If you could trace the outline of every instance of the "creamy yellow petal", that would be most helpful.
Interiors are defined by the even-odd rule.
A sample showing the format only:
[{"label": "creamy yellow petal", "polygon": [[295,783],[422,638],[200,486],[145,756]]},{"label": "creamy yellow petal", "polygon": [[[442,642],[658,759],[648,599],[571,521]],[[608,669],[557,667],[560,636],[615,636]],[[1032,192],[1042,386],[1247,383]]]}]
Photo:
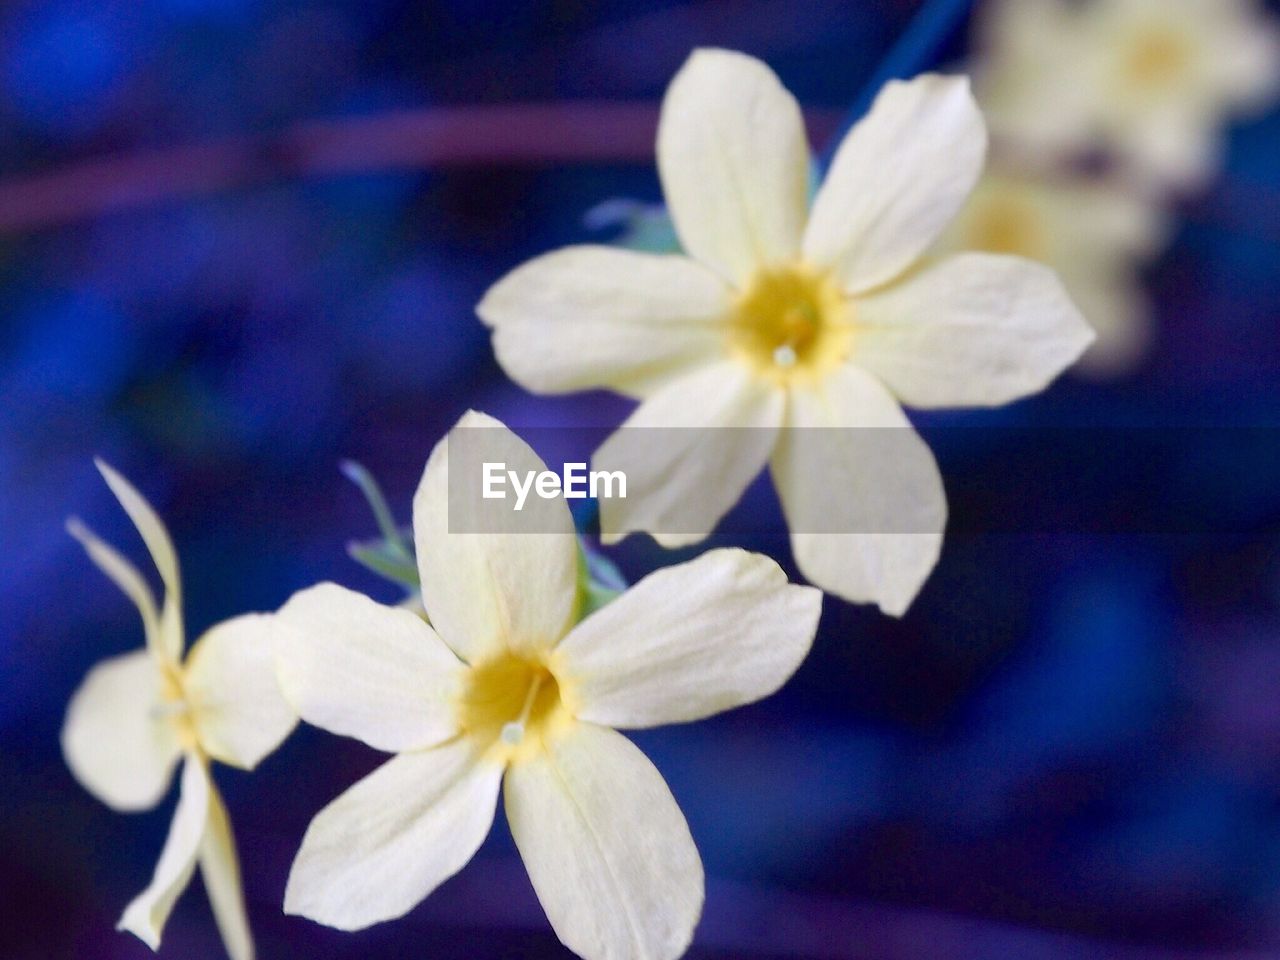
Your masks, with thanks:
[{"label": "creamy yellow petal", "polygon": [[193,755],[187,755],[181,776],[179,800],[168,836],[150,885],[128,905],[116,928],[133,933],[154,950],[158,949],[163,928],[177,899],[189,882],[196,865],[198,853],[208,822],[211,785],[204,761]]},{"label": "creamy yellow petal", "polygon": [[283,696],[277,682],[274,661],[274,642],[281,629],[272,615],[250,614],[230,619],[209,629],[193,646],[186,662],[183,685],[201,747],[216,760],[244,769],[252,769],[290,734],[298,718]]},{"label": "creamy yellow petal", "polygon": [[290,872],[284,902],[285,913],[302,915],[332,927],[351,931],[403,915],[471,859],[492,825],[503,768],[498,763],[478,760],[472,745],[463,737],[429,750],[402,754],[388,761],[324,808],[311,822]]},{"label": "creamy yellow petal", "polygon": [[767,463],[783,413],[784,399],[782,389],[761,383],[744,365],[728,359],[685,376],[642,403],[593,456],[592,468],[597,471],[621,471],[627,477],[626,497],[600,498],[601,533],[605,543],[617,542],[631,532],[648,532],[667,548],[695,543],[705,538]]},{"label": "creamy yellow petal", "polygon": [[703,868],[686,823],[662,776],[636,747],[615,731],[583,723],[550,744],[547,751],[510,767],[505,780],[505,806],[512,833],[539,899],[559,939],[585,960],[676,960],[689,946],[705,898]]},{"label": "creamy yellow petal", "polygon": [[856,368],[844,367],[828,378],[819,390],[794,390],[788,412],[788,423],[772,461],[773,477],[789,524],[795,560],[805,577],[826,591],[856,603],[873,602],[889,615],[902,616],[938,560],[946,514],[945,494],[934,458],[885,387]]},{"label": "creamy yellow petal", "polygon": [[159,618],[151,590],[135,567],[117,551],[95,534],[77,518],[68,519],[66,527],[69,534],[79,541],[94,564],[134,602],[142,618],[147,645],[161,661],[169,660],[168,654],[160,645]]},{"label": "creamy yellow petal", "polygon": [[908,82],[893,81],[886,85],[867,115],[846,136],[817,195],[804,240],[804,256],[813,263],[835,269],[848,293],[870,290],[903,273],[939,236],[960,210],[982,171],[987,143],[985,124],[972,96],[967,78],[925,75]]},{"label": "creamy yellow petal", "polygon": [[226,951],[231,960],[254,960],[254,948],[249,927],[241,882],[240,867],[231,825],[224,804],[215,787],[211,783],[209,797],[208,823],[199,848],[198,859],[202,877]]},{"label": "creamy yellow petal", "polygon": [[168,531],[150,504],[124,477],[99,458],[95,463],[108,485],[140,533],[160,574],[165,590],[159,621],[159,631],[163,650],[174,662],[181,657],[183,640],[180,576],[176,554]]},{"label": "creamy yellow petal", "polygon": [[799,105],[766,65],[746,55],[725,50],[705,49],[695,51],[671,82],[663,102],[657,138],[658,165],[667,205],[684,251],[734,284],[744,284],[757,266],[793,260],[799,249],[807,208],[809,154]]},{"label": "creamy yellow petal", "polygon": [[561,686],[572,699],[571,708],[579,718],[612,727],[643,727],[696,720],[768,696],[786,682],[810,650],[821,608],[821,591],[790,584],[781,568],[768,557],[738,549],[717,549],[689,562],[657,570],[578,625],[556,650],[566,676]]},{"label": "creamy yellow petal", "polygon": [[1020,257],[972,253],[954,256],[899,284],[859,301],[853,361],[883,381],[903,404],[923,408],[1000,405],[1040,391],[1078,358],[1095,336],[1051,269]]},{"label": "creamy yellow petal", "polygon": [[724,332],[720,324],[728,308],[729,291],[724,282],[706,268],[685,257],[656,255],[598,246],[574,246],[538,257],[518,267],[489,289],[476,311],[493,332],[494,350],[505,372],[524,387],[536,393],[559,393],[602,387],[643,397],[680,374],[723,355]]},{"label": "creamy yellow petal", "polygon": [[118,811],[146,810],[157,804],[165,792],[181,749],[171,726],[163,721],[158,712],[160,701],[160,674],[150,653],[144,649],[103,661],[91,670],[71,700],[60,738],[64,756],[75,778],[96,797]]},{"label": "creamy yellow petal", "polygon": [[339,734],[358,738],[378,749],[391,752],[432,746],[452,737],[458,730],[454,701],[460,692],[465,667],[424,620],[409,610],[381,605],[362,595],[330,582],[298,592],[279,610],[276,637],[277,676],[286,698],[307,722]]},{"label": "creamy yellow petal", "polygon": [[542,500],[532,496],[523,513],[488,509],[483,515],[494,522],[477,533],[482,503],[479,464],[475,457],[467,459],[476,476],[459,476],[451,493],[449,475],[451,441],[520,474],[543,472],[547,467],[529,446],[494,418],[470,411],[432,451],[414,500],[414,532],[424,605],[431,621],[445,642],[469,664],[509,651],[530,653],[548,649],[561,639],[577,614],[578,545],[571,515],[564,499]]}]

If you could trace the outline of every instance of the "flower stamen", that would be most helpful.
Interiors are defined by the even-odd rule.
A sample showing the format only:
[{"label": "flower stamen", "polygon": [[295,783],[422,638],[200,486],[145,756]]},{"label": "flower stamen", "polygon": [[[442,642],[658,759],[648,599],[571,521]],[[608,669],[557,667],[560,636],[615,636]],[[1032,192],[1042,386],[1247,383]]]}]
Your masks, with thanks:
[{"label": "flower stamen", "polygon": [[503,742],[513,746],[519,745],[523,740],[529,718],[538,694],[548,674],[539,672],[535,674],[527,693],[520,715],[516,721],[507,722],[503,727],[500,735]]}]

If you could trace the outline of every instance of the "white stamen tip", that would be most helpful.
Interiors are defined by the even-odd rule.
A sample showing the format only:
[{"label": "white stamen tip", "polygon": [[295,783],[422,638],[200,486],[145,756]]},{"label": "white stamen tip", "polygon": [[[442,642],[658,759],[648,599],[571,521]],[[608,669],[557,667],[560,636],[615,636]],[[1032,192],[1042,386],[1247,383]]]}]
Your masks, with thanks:
[{"label": "white stamen tip", "polygon": [[790,344],[785,344],[776,348],[773,353],[773,358],[774,362],[777,366],[787,368],[795,366],[798,360],[795,349]]},{"label": "white stamen tip", "polygon": [[524,736],[525,728],[523,723],[515,722],[511,722],[504,724],[500,735],[503,742],[509,745],[515,746],[520,744]]}]

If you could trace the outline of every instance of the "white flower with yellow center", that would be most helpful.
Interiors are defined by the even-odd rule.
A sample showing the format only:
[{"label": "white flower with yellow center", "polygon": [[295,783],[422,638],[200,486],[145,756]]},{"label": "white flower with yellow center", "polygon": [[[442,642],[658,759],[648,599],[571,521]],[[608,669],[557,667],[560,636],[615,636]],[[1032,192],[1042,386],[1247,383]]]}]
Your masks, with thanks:
[{"label": "white flower with yellow center", "polygon": [[1075,367],[1077,372],[1101,378],[1121,375],[1133,369],[1144,358],[1152,339],[1150,308],[1137,273],[1139,265],[1153,257],[1166,237],[1165,219],[1155,205],[1106,184],[1066,177],[1042,177],[988,172],[935,249],[941,254],[970,250],[1017,255],[1045,263],[1056,271],[1071,297],[1098,336]]},{"label": "white flower with yellow center", "polygon": [[239,864],[227,812],[209,774],[211,759],[250,770],[289,734],[297,720],[278,690],[273,669],[272,617],[246,614],[218,624],[202,635],[183,660],[184,637],[178,564],[169,534],[151,506],[122,476],[100,461],[99,470],[141,534],[164,583],[165,595],[159,610],[143,577],[125,558],[73,518],[67,525],[97,566],[136,604],[142,617],[146,648],[101,662],[87,676],[70,703],[61,738],[66,761],[81,785],[113,809],[133,812],[153,808],[166,793],[176,765],[182,760],[179,803],[150,886],[129,904],[118,925],[157,950],[164,924],[198,863],[227,952],[235,960],[251,960],[254,954],[240,882]]},{"label": "white flower with yellow center", "polygon": [[1093,336],[1049,268],[1019,258],[981,254],[957,255],[923,270],[914,269],[963,204],[982,171],[986,131],[965,79],[932,75],[889,84],[844,141],[808,210],[809,156],[799,106],[765,65],[740,53],[698,50],[673,80],[662,108],[656,153],[667,205],[686,256],[662,256],[595,246],[570,247],[532,260],[496,283],[477,308],[493,333],[498,360],[515,380],[538,393],[608,387],[644,401],[596,455],[594,467],[627,473],[628,497],[601,502],[601,524],[607,543],[631,531],[645,530],[669,547],[703,538],[768,462],[784,507],[799,568],[814,583],[853,602],[874,602],[893,615],[904,612],[937,560],[947,508],[933,455],[910,427],[901,404],[925,408],[1002,404],[1042,389],[1083,351]]},{"label": "white flower with yellow center", "polygon": [[1271,103],[1280,85],[1280,34],[1256,0],[988,0],[978,21],[978,97],[996,133],[1041,148],[1069,151],[1104,148],[1137,172],[1176,187],[1193,187],[1213,173],[1221,151],[1220,125],[1227,116],[1256,110]]},{"label": "white flower with yellow center", "polygon": [[[784,683],[809,651],[822,601],[819,591],[791,584],[771,559],[739,550],[718,550],[653,574],[579,622],[581,594],[577,540],[565,501],[549,501],[550,532],[449,533],[448,437],[431,454],[414,501],[414,529],[427,621],[407,610],[387,607],[331,583],[298,593],[280,615],[291,628],[277,642],[278,673],[286,695],[307,721],[397,755],[324,808],[309,826],[289,877],[284,909],[341,929],[356,929],[403,915],[470,860],[490,829],[501,784],[509,825],[540,901],[562,943],[589,960],[666,960],[684,953],[701,912],[704,873],[688,827],[659,772],[616,728],[639,728],[698,719],[764,697]],[[472,412],[454,428],[485,428],[512,469],[545,469],[535,453],[496,421]]]}]

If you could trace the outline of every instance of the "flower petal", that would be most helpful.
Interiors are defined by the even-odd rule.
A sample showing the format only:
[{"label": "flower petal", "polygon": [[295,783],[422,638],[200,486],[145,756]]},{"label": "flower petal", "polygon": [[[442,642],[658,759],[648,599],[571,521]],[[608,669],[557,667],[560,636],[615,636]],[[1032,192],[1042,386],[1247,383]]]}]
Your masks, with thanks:
[{"label": "flower petal", "polygon": [[704,49],[695,51],[670,83],[663,103],[657,138],[658,165],[666,201],[683,249],[732,283],[741,284],[761,265],[793,260],[798,252],[807,209],[809,155],[801,112],[795,100],[766,65],[748,56],[727,50]]},{"label": "flower petal", "polygon": [[129,904],[116,928],[134,933],[153,950],[158,949],[163,927],[178,897],[190,881],[208,821],[211,786],[204,760],[188,754],[181,775],[179,800],[168,836],[150,885]]},{"label": "flower petal", "polygon": [[90,793],[114,809],[122,811],[144,810],[156,806],[166,790],[181,749],[172,727],[158,719],[155,711],[160,701],[160,673],[149,651],[140,650],[100,662],[90,671],[70,702],[61,735],[63,754],[74,776]]},{"label": "flower petal", "polygon": [[578,625],[556,650],[573,685],[562,687],[573,700],[573,711],[581,719],[613,727],[643,727],[696,720],[773,694],[793,673],[810,650],[821,609],[821,591],[790,584],[781,568],[768,557],[738,549],[717,549],[686,563],[659,569]]},{"label": "flower petal", "polygon": [[794,391],[787,424],[772,462],[773,477],[792,533],[792,546],[800,571],[817,586],[854,603],[874,602],[887,614],[902,616],[938,560],[946,517],[945,494],[934,458],[885,387],[854,367],[844,367],[832,374],[816,391]]},{"label": "flower petal", "polygon": [[705,538],[766,464],[783,414],[783,391],[760,384],[742,364],[724,360],[683,377],[643,403],[595,453],[591,467],[597,471],[622,471],[627,481],[626,497],[600,499],[600,518],[603,542],[615,543],[631,532],[649,532],[665,547],[693,544]]},{"label": "flower petal", "polygon": [[150,504],[125,478],[102,460],[95,458],[95,464],[110,488],[140,533],[160,574],[165,590],[159,621],[161,647],[174,663],[182,657],[183,631],[180,576],[176,554],[168,531]]},{"label": "flower petal", "polygon": [[117,551],[95,534],[77,518],[73,517],[67,521],[66,528],[69,534],[80,542],[93,563],[134,602],[141,616],[147,645],[162,662],[171,661],[169,655],[160,645],[159,618],[151,590],[137,569]]},{"label": "flower petal", "polygon": [[251,613],[231,619],[212,627],[194,644],[187,659],[183,685],[201,747],[213,758],[243,769],[252,769],[289,735],[298,719],[279,689],[274,664],[274,638],[282,631],[274,616]]},{"label": "flower petal", "polygon": [[701,912],[704,896],[703,867],[684,818],[661,775],[635,745],[613,730],[584,723],[550,742],[546,751],[509,767],[505,782],[505,806],[510,828],[539,899],[558,937],[568,948],[587,960],[673,960],[686,952]]},{"label": "flower petal", "polygon": [[495,762],[478,760],[472,744],[464,737],[429,750],[402,754],[388,761],[325,807],[311,822],[291,870],[285,896],[284,912],[301,915],[339,929],[354,930],[403,915],[470,860],[491,827],[503,768]]},{"label": "flower petal", "polygon": [[225,948],[231,960],[253,960],[254,952],[252,938],[248,923],[242,887],[239,862],[230,822],[224,805],[215,787],[210,784],[208,822],[199,850],[198,860],[203,880]]},{"label": "flower petal", "polygon": [[494,331],[494,348],[502,368],[521,385],[536,393],[561,393],[604,386],[632,396],[644,396],[688,370],[723,355],[724,333],[721,321],[728,308],[729,289],[715,274],[686,257],[654,255],[598,246],[574,246],[538,257],[518,267],[489,289],[476,312]]},{"label": "flower petal", "polygon": [[458,732],[453,699],[461,688],[465,668],[424,620],[411,611],[379,604],[361,594],[327,582],[297,593],[279,610],[276,637],[277,678],[287,700],[307,722],[342,735],[355,737],[380,750],[391,752],[434,746]]},{"label": "flower petal", "polygon": [[846,136],[816,197],[803,244],[806,259],[835,270],[849,293],[865,292],[898,276],[925,252],[958,213],[982,171],[987,145],[986,129],[966,78],[924,75],[908,82],[892,81],[885,86],[869,112]]},{"label": "flower petal", "polygon": [[951,257],[909,280],[859,301],[853,361],[883,381],[903,403],[922,408],[1000,405],[1042,390],[1083,352],[1094,339],[1093,331],[1070,299],[1053,270],[1023,258],[971,252]]},{"label": "flower petal", "polygon": [[[469,411],[433,450],[414,499],[414,530],[424,605],[435,628],[454,652],[472,664],[507,650],[528,652],[548,649],[561,639],[575,618],[577,608],[578,546],[572,518],[564,499],[531,501],[524,513],[489,509],[482,515],[497,526],[483,526],[484,532],[449,532],[480,521],[481,477],[464,489],[462,477],[452,489],[449,478],[449,444],[456,441],[465,451],[482,452],[485,461],[504,462],[507,468],[522,475],[546,471],[546,465],[526,443],[492,417]],[[460,471],[480,465],[464,457]]]}]

